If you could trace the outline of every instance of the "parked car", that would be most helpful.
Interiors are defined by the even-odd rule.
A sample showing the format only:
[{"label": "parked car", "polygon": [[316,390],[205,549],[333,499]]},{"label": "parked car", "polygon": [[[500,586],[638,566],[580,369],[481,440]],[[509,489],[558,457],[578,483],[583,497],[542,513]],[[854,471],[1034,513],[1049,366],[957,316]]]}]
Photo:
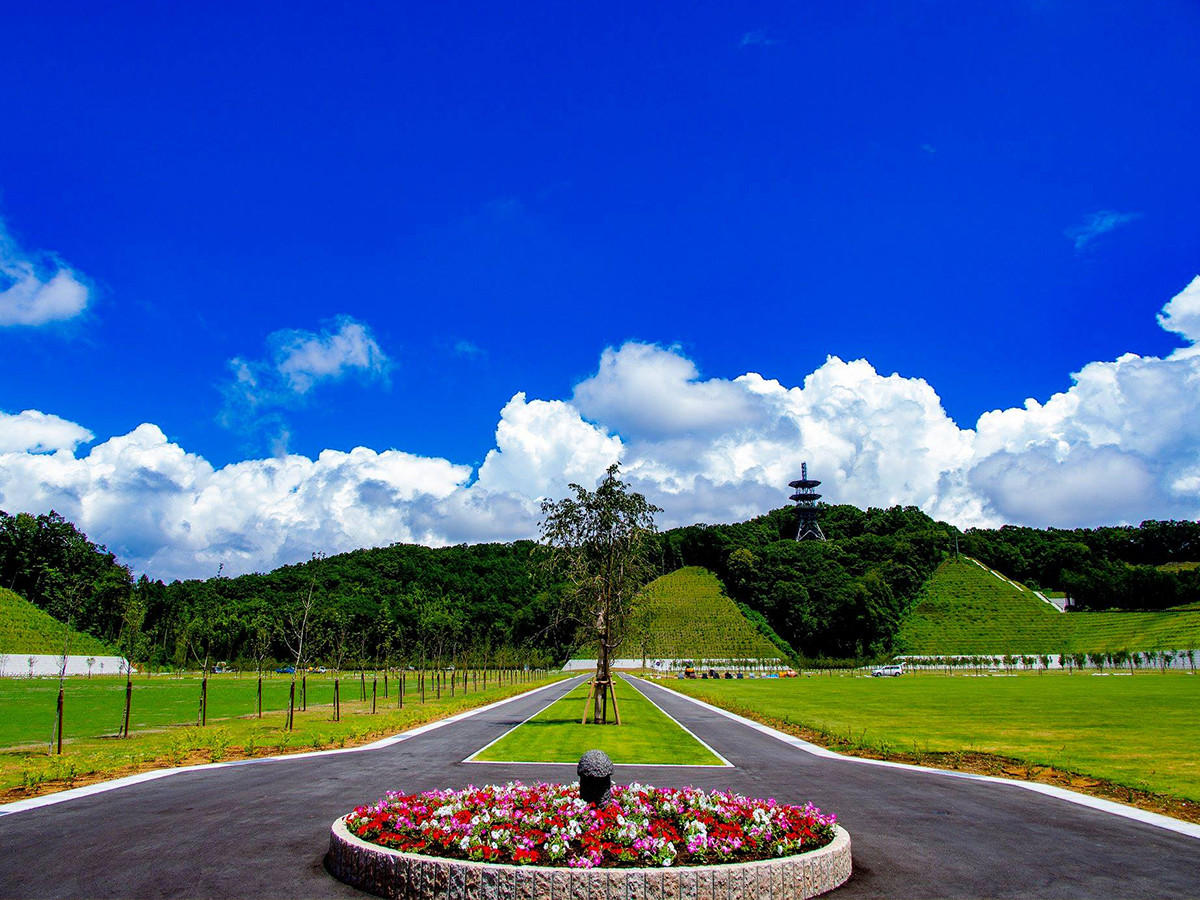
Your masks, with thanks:
[{"label": "parked car", "polygon": [[296,670],[294,666],[281,666],[275,670],[275,674],[294,674]]},{"label": "parked car", "polygon": [[903,669],[902,665],[885,665],[874,669],[871,673],[872,677],[900,677],[903,673]]},{"label": "parked car", "polygon": [[314,674],[324,674],[328,671],[326,667],[322,666],[319,666],[311,670]]}]

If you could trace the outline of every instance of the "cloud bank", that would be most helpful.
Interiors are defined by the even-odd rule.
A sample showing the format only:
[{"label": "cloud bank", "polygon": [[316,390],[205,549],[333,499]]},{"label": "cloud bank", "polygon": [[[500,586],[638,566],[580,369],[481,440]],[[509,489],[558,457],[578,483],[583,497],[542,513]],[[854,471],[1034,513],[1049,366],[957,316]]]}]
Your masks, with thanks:
[{"label": "cloud bank", "polygon": [[83,312],[89,302],[89,290],[74,272],[50,254],[30,254],[23,252],[9,236],[2,220],[0,220],[0,326],[38,326],[53,322],[71,319]]},{"label": "cloud bank", "polygon": [[[739,520],[783,504],[802,461],[808,460],[828,500],[867,506],[911,504],[960,526],[1010,523],[1074,526],[1200,516],[1200,276],[1164,306],[1158,321],[1187,344],[1162,358],[1126,354],[1113,361],[1090,363],[1074,375],[1072,387],[1047,399],[983,414],[971,429],[949,419],[934,388],[923,379],[878,373],[868,361],[830,358],[799,385],[788,386],[760,374],[705,379],[679,348],[632,342],[603,351],[595,373],[577,385],[570,399],[531,399],[517,392],[500,411],[494,446],[479,468],[392,450],[323,451],[315,460],[293,453],[216,467],[170,440],[152,423],[81,450],[93,437],[85,427],[35,410],[0,417],[0,509],[40,512],[55,508],[140,570],[164,578],[209,575],[223,562],[228,572],[259,570],[306,559],[315,549],[329,553],[399,541],[441,544],[534,537],[540,498],[564,496],[569,481],[590,484],[617,459],[632,484],[665,510],[660,525]],[[357,368],[376,375],[386,360],[367,332],[343,327],[319,335],[297,332],[276,340],[270,358],[252,371],[272,389],[303,394],[319,381]]]}]

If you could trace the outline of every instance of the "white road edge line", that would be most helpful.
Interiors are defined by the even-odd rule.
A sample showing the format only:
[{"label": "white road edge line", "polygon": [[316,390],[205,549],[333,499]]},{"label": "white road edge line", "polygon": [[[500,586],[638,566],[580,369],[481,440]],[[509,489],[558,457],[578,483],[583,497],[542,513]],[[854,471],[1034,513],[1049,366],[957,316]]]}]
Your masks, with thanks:
[{"label": "white road edge line", "polygon": [[751,728],[802,751],[818,757],[854,763],[1010,786],[1052,797],[1077,805],[1108,813],[1194,838],[1200,838],[1200,825],[1183,821],[1055,786],[894,762],[843,755],[689,696],[664,685],[654,684],[654,686],[669,691],[676,696]]},{"label": "white road edge line", "polygon": [[330,755],[361,752],[386,748],[423,734],[524,698],[562,684],[562,679],[534,689],[476,708],[459,713],[365,745],[327,750],[307,752],[155,770],[46,795],[0,805],[0,817],[28,810],[45,807],[179,774],[216,769],[303,759]]},{"label": "white road edge line", "polygon": [[736,768],[733,764],[706,742],[699,737],[682,723],[664,709],[643,691],[638,688],[632,681],[632,677],[626,674],[620,676],[636,691],[661,712],[674,722],[683,730],[721,761],[721,766],[709,766],[705,768]]},{"label": "white road edge line", "polygon": [[[525,719],[471,754],[461,762],[465,763],[484,763],[495,764],[498,762],[502,763],[507,761],[488,761],[474,759],[480,754],[526,723],[546,709],[563,699],[573,691],[576,686],[572,686],[570,690],[561,697],[542,707],[536,710]],[[585,676],[575,676],[578,677],[587,677]]]}]

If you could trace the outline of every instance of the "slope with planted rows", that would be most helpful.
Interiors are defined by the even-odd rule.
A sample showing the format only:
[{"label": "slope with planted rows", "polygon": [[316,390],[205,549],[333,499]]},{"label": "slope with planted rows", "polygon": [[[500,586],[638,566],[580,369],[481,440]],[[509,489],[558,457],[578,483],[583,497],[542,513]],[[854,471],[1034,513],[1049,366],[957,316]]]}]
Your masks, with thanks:
[{"label": "slope with planted rows", "polygon": [[[775,659],[784,656],[743,614],[735,603],[725,595],[721,582],[711,571],[692,565],[658,578],[645,587],[635,602],[630,633],[616,653],[618,657],[655,659],[736,660]],[[595,647],[583,647],[577,655],[581,658],[595,658]]]},{"label": "slope with planted rows", "polygon": [[[0,654],[12,657],[21,654],[57,654],[62,652],[66,643],[71,654],[78,655],[115,655],[115,650],[96,638],[70,629],[64,624],[7,589],[0,588]],[[71,636],[68,643],[65,639],[69,631]]]},{"label": "slope with planted rows", "polygon": [[1153,612],[1058,612],[1026,586],[1016,583],[968,558],[951,558],[942,563],[928,582],[902,624],[895,644],[898,653],[937,655],[1060,653],[1081,653],[1200,648],[1200,608],[1194,605]]}]

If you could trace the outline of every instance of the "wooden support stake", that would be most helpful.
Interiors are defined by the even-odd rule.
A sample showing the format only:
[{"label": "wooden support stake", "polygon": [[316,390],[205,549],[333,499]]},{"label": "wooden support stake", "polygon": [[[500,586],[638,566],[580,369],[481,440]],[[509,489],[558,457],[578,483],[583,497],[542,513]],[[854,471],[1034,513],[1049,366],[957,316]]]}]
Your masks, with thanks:
[{"label": "wooden support stake", "polygon": [[123,737],[128,738],[129,734],[129,723],[132,695],[132,681],[127,677],[125,708],[124,712]]},{"label": "wooden support stake", "polygon": [[589,712],[593,699],[595,687],[595,678],[588,682],[589,688],[583,716],[580,724],[587,724]]},{"label": "wooden support stake", "polygon": [[62,735],[63,717],[64,695],[63,688],[60,686],[57,699],[57,721],[56,725],[57,731],[57,754],[61,756],[62,750]]}]

